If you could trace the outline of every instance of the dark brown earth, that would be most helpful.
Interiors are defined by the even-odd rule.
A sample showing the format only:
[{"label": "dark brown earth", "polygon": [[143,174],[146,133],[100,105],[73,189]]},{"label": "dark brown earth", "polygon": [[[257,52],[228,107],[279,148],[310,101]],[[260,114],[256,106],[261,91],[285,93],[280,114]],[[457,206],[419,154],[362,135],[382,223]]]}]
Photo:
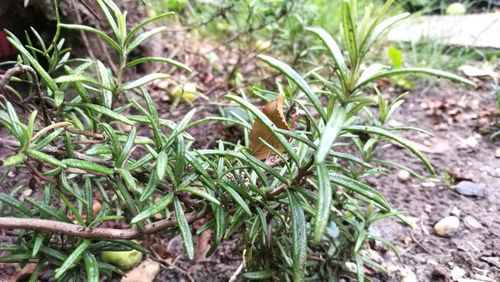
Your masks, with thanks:
[{"label": "dark brown earth", "polygon": [[[427,153],[438,174],[435,181],[412,178],[405,182],[398,179],[397,174],[389,174],[372,181],[391,202],[394,207],[414,219],[416,227],[412,229],[405,227],[395,220],[391,220],[378,224],[374,229],[385,237],[393,241],[399,247],[402,259],[401,264],[414,272],[418,281],[449,281],[440,274],[448,275],[455,266],[465,270],[465,277],[481,280],[479,275],[490,278],[490,281],[500,281],[500,265],[485,261],[491,257],[500,258],[500,156],[495,156],[495,150],[500,147],[500,142],[490,140],[490,135],[479,135],[478,132],[487,130],[487,122],[477,115],[494,107],[494,93],[489,90],[473,91],[446,83],[439,86],[412,90],[407,101],[395,117],[396,121],[433,131],[435,136],[431,138],[416,134],[409,134],[409,138],[423,144],[429,144]],[[452,238],[443,238],[435,235],[433,227],[436,222],[448,215],[457,215],[461,222],[458,232]],[[458,178],[465,178],[477,183],[482,183],[487,186],[485,197],[468,197],[457,193],[450,185],[461,180]],[[410,167],[420,172],[422,168],[415,159],[402,150],[389,148],[380,156],[405,164],[411,163]],[[476,229],[463,223],[466,216],[473,216],[482,226]],[[447,105],[436,112],[428,109],[432,103]],[[392,281],[400,281],[397,276],[389,275]],[[440,126],[443,130],[432,130]],[[385,258],[392,264],[393,259]]]}]

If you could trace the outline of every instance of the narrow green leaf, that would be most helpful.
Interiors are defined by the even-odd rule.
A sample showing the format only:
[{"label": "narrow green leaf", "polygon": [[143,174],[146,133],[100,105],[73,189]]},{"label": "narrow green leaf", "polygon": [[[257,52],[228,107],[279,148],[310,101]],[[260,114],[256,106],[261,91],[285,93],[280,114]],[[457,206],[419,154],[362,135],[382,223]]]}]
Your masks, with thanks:
[{"label": "narrow green leaf", "polygon": [[371,187],[361,182],[343,175],[331,172],[329,173],[330,181],[333,183],[341,186],[345,188],[349,189],[358,194],[364,197],[369,200],[369,203],[371,203],[385,211],[390,211],[390,206],[389,204],[380,193]]},{"label": "narrow green leaf", "polygon": [[173,198],[173,194],[169,192],[169,194],[165,196],[160,200],[145,210],[136,215],[131,221],[131,224],[134,224],[146,219],[163,210],[171,203]]},{"label": "narrow green leaf", "polygon": [[164,177],[167,164],[168,158],[167,154],[163,151],[161,151],[158,155],[157,159],[156,168],[156,173],[159,181],[163,180]]},{"label": "narrow green leaf", "polygon": [[127,83],[122,86],[123,91],[124,90],[128,90],[139,87],[154,80],[160,79],[164,79],[170,77],[168,74],[158,73],[152,73],[147,75],[146,75],[136,80]]},{"label": "narrow green leaf", "polygon": [[386,19],[373,28],[373,31],[366,37],[364,42],[361,43],[362,49],[362,55],[366,54],[368,51],[379,37],[387,30],[396,23],[400,21],[409,17],[411,13],[404,13],[397,15]]},{"label": "narrow green leaf", "polygon": [[354,23],[355,19],[352,18],[352,14],[350,5],[349,1],[344,0],[342,4],[342,24],[345,42],[348,50],[350,61],[351,67],[358,65],[358,48],[356,40],[356,32]]},{"label": "narrow green leaf", "polygon": [[321,133],[321,135],[316,156],[316,162],[318,163],[323,162],[325,158],[329,153],[331,147],[340,133],[342,129],[343,124],[345,120],[345,111],[343,107],[337,107],[328,121],[324,129]]},{"label": "narrow green leaf", "polygon": [[72,222],[66,215],[62,213],[54,207],[38,201],[32,198],[26,196],[25,200],[42,211],[49,215],[53,218],[63,222],[72,223]]},{"label": "narrow green leaf", "polygon": [[37,255],[39,251],[41,246],[42,246],[44,240],[44,236],[42,234],[38,233],[35,237],[35,241],[33,245],[32,251],[32,255],[33,259]]},{"label": "narrow green leaf", "polygon": [[100,37],[116,50],[117,52],[121,54],[122,53],[122,49],[119,44],[115,41],[109,36],[103,32],[94,28],[88,26],[75,24],[59,24],[60,27],[72,30],[79,30],[92,33]]},{"label": "narrow green leaf", "polygon": [[116,38],[121,38],[122,35],[114,18],[107,7],[103,2],[102,0],[96,0],[96,1],[100,7],[102,12],[103,12],[109,25],[113,31],[115,35]]},{"label": "narrow green leaf", "polygon": [[157,174],[153,173],[151,173],[148,182],[144,191],[141,195],[139,200],[142,202],[146,201],[155,191],[158,183],[158,179]]},{"label": "narrow green leaf", "polygon": [[100,281],[99,270],[99,265],[96,258],[95,257],[90,251],[86,251],[83,255],[84,263],[85,264],[86,276],[88,282],[98,282]]},{"label": "narrow green leaf", "polygon": [[132,127],[127,138],[127,140],[124,146],[121,150],[117,158],[115,163],[116,167],[122,167],[126,164],[124,163],[127,158],[128,158],[135,141],[136,137],[136,127]]},{"label": "narrow green leaf", "polygon": [[166,12],[147,19],[143,21],[131,30],[127,36],[125,40],[125,44],[128,44],[136,34],[144,27],[150,23],[157,21],[164,18],[176,14],[173,12]]},{"label": "narrow green leaf", "polygon": [[190,260],[194,259],[194,249],[192,236],[191,232],[190,227],[185,217],[185,215],[181,205],[181,202],[176,198],[174,198],[174,206],[176,217],[177,222],[184,244],[185,251],[187,256]]},{"label": "narrow green leaf", "polygon": [[126,48],[126,53],[129,53],[137,47],[143,42],[147,39],[156,34],[164,31],[168,29],[164,26],[160,26],[152,29],[143,33],[139,35],[131,42],[130,42]]},{"label": "narrow green leaf", "polygon": [[28,282],[37,282],[39,281],[38,278],[43,267],[45,263],[45,261],[44,259],[40,259],[37,263],[32,273],[31,274],[29,279]]},{"label": "narrow green leaf", "polygon": [[346,130],[353,132],[370,133],[382,136],[394,141],[404,147],[408,149],[416,156],[417,156],[432,174],[435,174],[435,170],[429,161],[422,152],[419,151],[410,141],[391,132],[387,130],[377,127],[369,126],[353,125],[346,128]]},{"label": "narrow green leaf", "polygon": [[121,152],[120,144],[119,144],[117,135],[116,134],[114,130],[109,124],[105,123],[101,123],[99,126],[103,129],[106,134],[111,142],[111,143],[113,150],[114,156],[117,157]]},{"label": "narrow green leaf", "polygon": [[311,27],[306,29],[306,31],[309,31],[317,35],[323,42],[328,49],[334,61],[336,66],[339,70],[345,83],[348,83],[349,71],[347,67],[341,51],[338,45],[331,35],[323,29],[318,27]]},{"label": "narrow green leaf", "polygon": [[287,190],[290,207],[291,211],[292,223],[292,268],[294,281],[301,282],[305,280],[305,274],[307,258],[307,245],[306,222],[303,209],[300,203],[294,194],[288,190]]},{"label": "narrow green leaf", "polygon": [[29,51],[28,51],[14,34],[6,30],[8,37],[7,39],[19,52],[21,54],[29,61],[29,63],[38,74],[42,81],[46,83],[48,88],[53,92],[59,90],[57,85],[52,78],[47,72],[40,64],[36,58],[31,55]]},{"label": "narrow green leaf", "polygon": [[68,75],[63,75],[56,78],[54,82],[62,84],[65,83],[85,83],[102,88],[108,91],[109,91],[113,90],[108,86],[103,84],[87,76],[78,74],[72,74]]},{"label": "narrow green leaf", "polygon": [[327,121],[327,116],[321,103],[321,102],[316,95],[311,89],[305,80],[294,70],[288,65],[280,61],[268,56],[264,55],[258,55],[257,57],[262,61],[268,64],[272,67],[281,72],[294,82],[305,94],[309,100],[325,122]]},{"label": "narrow green leaf", "polygon": [[63,160],[63,162],[67,166],[76,168],[89,172],[93,172],[105,175],[112,175],[114,172],[114,170],[98,164],[88,161],[76,159],[67,159]]},{"label": "narrow green leaf", "polygon": [[318,189],[317,210],[314,225],[314,230],[313,237],[316,244],[320,243],[322,237],[328,225],[330,216],[330,212],[332,197],[332,189],[330,181],[327,166],[323,163],[317,164]]},{"label": "narrow green leaf", "polygon": [[227,191],[236,202],[248,215],[252,215],[252,213],[250,209],[246,203],[243,199],[238,192],[228,185],[228,183],[221,183],[222,187]]},{"label": "narrow green leaf", "polygon": [[60,182],[63,188],[66,190],[73,196],[84,203],[84,204],[88,204],[85,198],[83,197],[82,196],[79,191],[76,191],[68,182],[66,174],[63,171],[60,175]]},{"label": "narrow green leaf", "polygon": [[159,57],[145,57],[137,59],[136,59],[128,63],[125,67],[126,68],[130,68],[136,65],[144,63],[154,62],[158,62],[167,64],[175,66],[181,69],[190,73],[192,72],[192,69],[188,66],[175,60],[167,58]]},{"label": "narrow green leaf", "polygon": [[269,279],[273,277],[273,273],[272,270],[268,269],[264,270],[263,270],[251,272],[247,272],[243,273],[243,278],[250,280],[264,280]]},{"label": "narrow green leaf", "polygon": [[137,191],[137,186],[135,180],[135,179],[129,171],[125,169],[120,169],[116,170],[118,171],[123,180],[124,180],[125,184],[130,191]]},{"label": "narrow green leaf", "polygon": [[65,168],[68,166],[63,162],[55,158],[50,155],[44,153],[33,149],[27,149],[26,152],[27,155],[31,157],[42,161],[58,167]]},{"label": "narrow green leaf", "polygon": [[56,269],[54,278],[57,280],[58,279],[67,272],[70,268],[74,267],[77,262],[81,259],[82,255],[87,249],[90,244],[90,240],[84,240],[68,257],[58,269]]},{"label": "narrow green leaf", "polygon": [[195,187],[183,187],[185,188],[178,189],[177,192],[187,192],[205,199],[217,205],[220,205],[220,202],[215,197],[208,193],[202,190],[194,188]]},{"label": "narrow green leaf", "polygon": [[33,216],[31,214],[31,213],[28,208],[27,208],[18,200],[4,193],[0,193],[0,202],[2,202],[18,210],[25,215],[29,217]]},{"label": "narrow green leaf", "polygon": [[408,75],[423,74],[437,77],[441,77],[452,81],[461,83],[471,87],[476,88],[477,84],[472,81],[462,77],[449,72],[434,69],[430,68],[416,68],[402,68],[385,71],[381,71],[377,73],[358,82],[358,83],[354,89],[358,89],[364,86],[370,82],[375,81],[379,79],[393,76],[404,75]]},{"label": "narrow green leaf", "polygon": [[99,105],[86,103],[81,103],[83,104],[70,105],[73,107],[82,106],[80,107],[88,108],[95,111],[99,113],[107,116],[115,120],[116,120],[120,121],[129,125],[134,125],[134,122],[133,122],[124,116],[109,109],[105,107]]},{"label": "narrow green leaf", "polygon": [[7,167],[10,166],[14,166],[19,164],[25,161],[26,160],[26,156],[24,153],[20,152],[16,154],[11,156],[10,156],[4,160],[3,159],[2,165]]},{"label": "narrow green leaf", "polygon": [[85,205],[86,209],[86,224],[88,225],[92,222],[93,214],[93,192],[91,184],[91,180],[87,177],[85,177],[84,184],[84,192],[86,203]]}]

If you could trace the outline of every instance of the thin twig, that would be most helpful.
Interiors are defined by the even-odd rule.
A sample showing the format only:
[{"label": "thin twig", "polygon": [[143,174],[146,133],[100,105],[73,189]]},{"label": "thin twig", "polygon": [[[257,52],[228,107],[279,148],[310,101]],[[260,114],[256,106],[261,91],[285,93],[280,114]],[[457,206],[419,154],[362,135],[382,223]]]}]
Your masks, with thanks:
[{"label": "thin twig", "polygon": [[69,122],[59,122],[50,125],[44,128],[43,128],[39,131],[32,137],[31,142],[33,142],[46,133],[51,130],[54,129],[68,126],[73,124]]},{"label": "thin twig", "polygon": [[246,254],[246,249],[244,249],[243,252],[242,257],[242,261],[238,268],[236,270],[233,274],[228,281],[228,282],[232,282],[236,281],[239,275],[242,271],[244,268],[246,264],[245,256]]},{"label": "thin twig", "polygon": [[433,253],[429,251],[420,241],[416,239],[413,233],[414,232],[410,232],[410,236],[413,241],[422,249],[426,252],[430,254]]},{"label": "thin twig", "polygon": [[[87,155],[79,152],[73,152],[74,156],[78,159],[84,160],[96,163],[105,165],[109,167],[113,167],[113,163],[111,161],[105,160],[90,156]],[[67,156],[67,151],[65,150],[50,146],[46,146],[40,150],[46,153],[56,154],[62,156]],[[0,139],[0,145],[4,145],[12,147],[20,147],[20,143],[18,141],[1,138]]]},{"label": "thin twig", "polygon": [[[18,65],[11,68],[4,73],[0,78],[0,93],[3,93],[5,85],[9,82],[12,77],[22,73],[30,73],[33,77],[35,88],[35,93],[39,100],[41,107],[45,125],[47,126],[50,124],[49,117],[44,101],[43,101],[41,89],[39,81],[38,76],[35,70],[29,66],[25,65]],[[32,99],[32,97],[30,94],[23,102],[25,103]]]},{"label": "thin twig", "polygon": [[[80,36],[85,46],[89,56],[92,60],[96,60],[96,58],[90,45],[86,32],[82,31],[80,31]],[[79,24],[83,24],[83,21],[81,16],[80,11],[76,6],[75,0],[72,0],[70,3],[75,12],[77,21]],[[84,2],[81,3],[88,9],[86,10],[90,11],[94,15],[96,19],[100,20],[99,18],[88,5]]]},{"label": "thin twig", "polygon": [[[4,217],[0,217],[0,229],[20,229],[36,231],[46,231],[59,234],[63,234],[83,238],[108,239],[136,239],[149,234],[154,234],[177,226],[175,219],[165,219],[145,225],[144,229],[141,231],[131,228],[125,229],[103,228],[95,228],[87,227],[75,224],[61,222],[52,220],[28,218]],[[195,213],[191,213],[186,215],[187,222],[191,223],[198,219]]]}]

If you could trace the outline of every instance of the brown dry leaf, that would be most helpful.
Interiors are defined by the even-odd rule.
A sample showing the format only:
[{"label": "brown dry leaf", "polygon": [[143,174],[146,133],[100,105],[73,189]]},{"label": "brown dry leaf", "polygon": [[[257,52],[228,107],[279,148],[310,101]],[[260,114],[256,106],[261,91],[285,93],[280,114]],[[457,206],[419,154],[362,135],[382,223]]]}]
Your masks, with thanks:
[{"label": "brown dry leaf", "polygon": [[206,257],[207,253],[210,248],[210,241],[212,237],[212,230],[210,229],[206,229],[208,230],[203,231],[199,237],[198,236],[196,247],[196,255],[195,253],[196,262],[199,263],[205,261],[206,261]]},{"label": "brown dry leaf", "polygon": [[126,276],[121,279],[121,282],[152,282],[156,276],[160,271],[160,263],[159,263],[149,259],[144,261],[136,267],[130,271],[126,273]]},{"label": "brown dry leaf", "polygon": [[[254,123],[249,135],[251,152],[253,152],[254,156],[261,160],[265,160],[272,154],[272,150],[267,147],[260,139],[261,138],[278,150],[283,153],[284,149],[272,132],[267,128],[263,122],[257,119]],[[282,129],[289,130],[283,110],[284,100],[284,96],[278,96],[276,99],[266,104],[262,111],[278,128]]]},{"label": "brown dry leaf", "polygon": [[36,264],[34,263],[29,263],[21,269],[16,272],[10,277],[5,281],[9,282],[13,282],[24,281],[25,279],[30,277],[34,270],[36,266]]}]

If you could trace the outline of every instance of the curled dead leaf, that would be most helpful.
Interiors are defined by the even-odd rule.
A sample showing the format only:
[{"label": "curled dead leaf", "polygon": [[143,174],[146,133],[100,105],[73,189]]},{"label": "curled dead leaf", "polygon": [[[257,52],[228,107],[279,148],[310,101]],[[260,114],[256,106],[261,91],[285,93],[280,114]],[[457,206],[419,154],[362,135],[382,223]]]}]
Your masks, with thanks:
[{"label": "curled dead leaf", "polygon": [[121,279],[121,282],[152,282],[160,271],[160,264],[152,260],[149,259],[144,261],[136,267],[130,271],[126,273],[126,276]]},{"label": "curled dead leaf", "polygon": [[[272,155],[272,150],[261,141],[261,139],[265,141],[272,146],[279,152],[284,152],[284,149],[275,136],[266,126],[263,122],[257,119],[254,123],[249,135],[250,143],[250,148],[254,156],[261,160],[265,160]],[[284,100],[284,96],[279,96],[274,100],[273,100],[264,106],[262,111],[279,129],[289,130],[283,110]]]}]

